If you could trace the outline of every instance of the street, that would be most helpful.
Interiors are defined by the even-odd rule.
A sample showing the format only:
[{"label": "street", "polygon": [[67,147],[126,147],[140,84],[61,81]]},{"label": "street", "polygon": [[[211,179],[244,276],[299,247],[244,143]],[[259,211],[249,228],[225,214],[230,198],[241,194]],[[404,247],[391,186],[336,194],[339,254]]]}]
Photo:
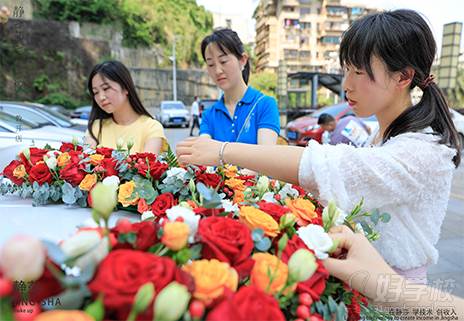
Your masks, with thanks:
[{"label": "street", "polygon": [[[455,172],[447,213],[441,229],[441,236],[437,245],[440,255],[437,265],[430,266],[428,270],[429,284],[443,290],[445,290],[461,297],[464,297],[464,165],[462,161],[460,168]],[[183,139],[189,136],[190,129],[172,128],[166,129],[166,136],[171,146],[175,151],[175,145]],[[196,128],[194,134],[199,133]]]}]

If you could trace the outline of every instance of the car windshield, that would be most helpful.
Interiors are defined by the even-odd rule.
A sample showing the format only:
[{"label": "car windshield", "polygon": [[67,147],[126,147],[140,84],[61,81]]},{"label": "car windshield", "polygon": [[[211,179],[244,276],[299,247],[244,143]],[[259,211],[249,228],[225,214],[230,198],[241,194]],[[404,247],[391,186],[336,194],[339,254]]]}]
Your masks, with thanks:
[{"label": "car windshield", "polygon": [[23,121],[38,125],[38,127],[41,127],[49,125],[54,125],[49,119],[42,114],[38,112],[33,108],[17,105],[0,105],[0,111],[11,115],[17,119],[21,119]]},{"label": "car windshield", "polygon": [[40,127],[39,124],[31,122],[25,120],[20,116],[14,116],[7,113],[1,112],[0,113],[0,120],[10,126],[18,129],[18,131],[21,130],[25,130],[32,129]]},{"label": "car windshield", "polygon": [[344,110],[348,107],[347,104],[341,104],[337,105],[324,107],[316,111],[311,114],[311,117],[317,118],[321,115],[325,113],[329,114],[334,117],[335,117]]},{"label": "car windshield", "polygon": [[45,107],[38,107],[37,110],[41,112],[49,115],[49,117],[52,117],[60,126],[65,127],[70,127],[74,125],[68,120],[68,118],[60,113],[53,110],[49,109]]},{"label": "car windshield", "polygon": [[180,103],[163,103],[161,107],[163,108],[161,109],[170,109],[168,110],[175,109],[185,109],[184,105]]}]

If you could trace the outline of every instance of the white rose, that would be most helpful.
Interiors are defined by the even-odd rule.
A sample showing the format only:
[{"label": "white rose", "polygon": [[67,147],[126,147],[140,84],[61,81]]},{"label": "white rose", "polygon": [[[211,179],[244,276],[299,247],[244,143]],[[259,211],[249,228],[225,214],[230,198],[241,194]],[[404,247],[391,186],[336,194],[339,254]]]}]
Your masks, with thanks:
[{"label": "white rose", "polygon": [[287,197],[294,198],[299,196],[299,192],[295,189],[291,187],[293,186],[290,184],[285,184],[281,190],[280,189],[279,194],[282,200],[286,199]]},{"label": "white rose", "polygon": [[212,173],[212,174],[216,173],[216,171],[215,167],[211,166],[208,166],[205,171],[205,173]]},{"label": "white rose", "polygon": [[120,180],[118,176],[112,175],[114,176],[109,176],[104,178],[102,182],[104,185],[108,186],[112,185],[116,187],[118,187],[120,182]]},{"label": "white rose", "polygon": [[274,203],[274,204],[278,203],[274,196],[274,193],[270,192],[265,192],[262,198],[262,200],[263,200],[267,202]]},{"label": "white rose", "polygon": [[333,242],[329,235],[324,231],[323,227],[317,225],[311,224],[300,228],[297,232],[298,235],[307,246],[315,252],[316,256],[320,259],[326,259],[328,256],[327,252],[332,248]]},{"label": "white rose", "polygon": [[88,230],[80,231],[70,238],[66,240],[61,244],[61,248],[68,258],[80,256],[73,265],[82,269],[90,264],[98,265],[108,254],[108,238],[102,238],[98,232],[94,230]]},{"label": "white rose", "polygon": [[54,157],[49,157],[45,155],[44,154],[43,158],[47,166],[50,170],[54,170],[56,168],[57,164],[57,159],[53,156]]},{"label": "white rose", "polygon": [[167,177],[163,180],[163,184],[165,182],[167,178],[174,176],[179,179],[183,180],[185,179],[185,175],[187,172],[186,170],[182,168],[175,167],[171,169],[170,169],[167,171],[166,172]]},{"label": "white rose", "polygon": [[200,216],[195,214],[192,210],[181,206],[175,206],[165,211],[167,218],[171,221],[175,221],[178,217],[182,217],[184,221],[189,227],[189,243],[194,243],[194,238],[197,232]]},{"label": "white rose", "polygon": [[153,213],[150,211],[146,211],[142,213],[141,217],[141,221],[144,221],[148,219],[153,218],[155,217]]},{"label": "white rose", "polygon": [[237,204],[233,204],[233,202],[229,200],[222,200],[221,202],[222,206],[226,212],[232,212],[234,213],[238,211],[239,209]]}]

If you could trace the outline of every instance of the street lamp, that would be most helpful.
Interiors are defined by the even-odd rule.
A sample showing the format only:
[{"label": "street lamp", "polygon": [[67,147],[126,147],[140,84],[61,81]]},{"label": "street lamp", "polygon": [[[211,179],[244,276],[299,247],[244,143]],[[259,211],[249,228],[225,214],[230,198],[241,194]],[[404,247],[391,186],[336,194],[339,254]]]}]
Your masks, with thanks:
[{"label": "street lamp", "polygon": [[176,76],[176,39],[177,35],[174,35],[173,39],[172,54],[173,55],[168,58],[172,61],[172,69],[173,87],[172,85],[173,91],[173,100],[176,101],[177,101],[177,86],[176,81],[177,83]]}]

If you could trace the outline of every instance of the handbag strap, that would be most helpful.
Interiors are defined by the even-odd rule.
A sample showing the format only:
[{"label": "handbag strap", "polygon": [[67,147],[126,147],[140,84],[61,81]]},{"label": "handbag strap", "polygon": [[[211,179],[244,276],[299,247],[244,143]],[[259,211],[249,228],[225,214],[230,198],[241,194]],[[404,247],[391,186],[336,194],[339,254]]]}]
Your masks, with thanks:
[{"label": "handbag strap", "polygon": [[240,131],[235,141],[236,142],[238,141],[240,137],[243,132],[244,129],[248,124],[251,118],[251,116],[253,112],[259,101],[263,98],[264,98],[264,94],[260,94],[262,95],[257,99],[252,107],[249,112],[245,121],[242,126]]}]

